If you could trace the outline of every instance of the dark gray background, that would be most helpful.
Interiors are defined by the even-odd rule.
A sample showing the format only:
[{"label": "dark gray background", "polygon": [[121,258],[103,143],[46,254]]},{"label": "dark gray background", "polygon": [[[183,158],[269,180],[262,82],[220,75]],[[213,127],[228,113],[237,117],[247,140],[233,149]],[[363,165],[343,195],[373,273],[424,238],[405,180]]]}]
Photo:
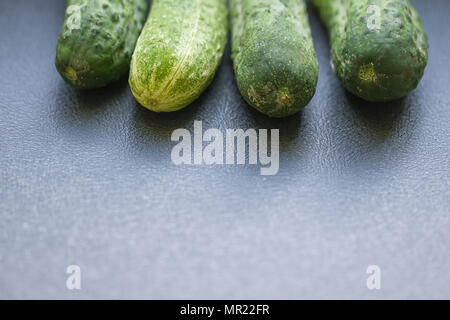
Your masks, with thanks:
[{"label": "dark gray background", "polygon": [[[420,86],[405,100],[384,105],[370,105],[346,93],[332,72],[326,32],[312,7],[309,11],[320,67],[320,80],[315,98],[301,114],[284,120],[269,119],[248,107],[240,97],[234,82],[229,50],[213,84],[195,104],[175,114],[154,114],[137,105],[129,90],[126,79],[105,89],[82,93],[72,89],[61,80],[53,65],[55,45],[64,14],[64,0],[1,0],[0,8],[0,298],[370,298],[450,298],[450,168],[449,18],[450,2],[446,0],[412,1],[419,11],[430,40],[430,61]],[[172,131],[178,128],[192,128],[194,120],[203,120],[205,128],[280,128],[280,171],[277,176],[261,177],[257,166],[174,166],[170,159]],[[69,291],[65,288],[66,266],[76,264],[82,268],[82,291]],[[382,290],[370,292],[366,287],[366,267],[373,263],[382,268]]]}]

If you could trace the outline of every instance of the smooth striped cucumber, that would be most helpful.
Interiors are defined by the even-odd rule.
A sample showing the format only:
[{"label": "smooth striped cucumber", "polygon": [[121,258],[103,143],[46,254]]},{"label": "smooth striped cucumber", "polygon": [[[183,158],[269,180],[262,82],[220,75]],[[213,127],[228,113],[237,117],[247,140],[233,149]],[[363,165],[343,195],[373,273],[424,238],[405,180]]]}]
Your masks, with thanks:
[{"label": "smooth striped cucumber", "polygon": [[372,102],[382,102],[394,100],[403,97],[416,88],[422,77],[428,60],[428,42],[418,14],[411,4],[409,0],[314,0],[316,5],[323,20],[329,30],[332,50],[333,65],[336,73],[345,88],[355,95]]},{"label": "smooth striped cucumber", "polygon": [[82,89],[91,89],[105,86],[125,75],[128,70],[135,44],[145,21],[148,4],[147,0],[68,0],[65,21],[60,33],[57,46],[55,63],[58,71],[65,80],[74,87]]},{"label": "smooth striped cucumber", "polygon": [[227,35],[227,12],[226,0],[154,0],[149,18],[138,40],[131,64],[129,82],[133,94],[141,105],[153,111],[160,112],[171,112],[184,108],[198,98],[211,82],[220,63],[226,43]]},{"label": "smooth striped cucumber", "polygon": [[304,0],[231,0],[230,4],[232,23],[232,55],[237,85],[243,97],[248,103],[259,111],[271,117],[285,117],[296,113],[309,103],[315,93],[318,77],[318,63],[315,52],[306,10],[306,6]]}]

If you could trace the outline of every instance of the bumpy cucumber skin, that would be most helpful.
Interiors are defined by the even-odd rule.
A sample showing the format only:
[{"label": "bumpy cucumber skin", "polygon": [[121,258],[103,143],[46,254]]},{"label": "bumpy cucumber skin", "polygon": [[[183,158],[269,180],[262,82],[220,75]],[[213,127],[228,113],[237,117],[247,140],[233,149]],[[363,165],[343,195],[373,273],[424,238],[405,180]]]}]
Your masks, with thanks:
[{"label": "bumpy cucumber skin", "polygon": [[[408,0],[314,0],[316,5],[323,20],[329,29],[332,51],[333,64],[336,73],[345,88],[355,95],[371,102],[385,102],[394,100],[405,96],[416,88],[422,77],[428,60],[428,40],[417,12]],[[381,30],[370,30],[368,26],[368,20],[371,14],[367,11],[370,5],[379,6],[381,15]]]},{"label": "bumpy cucumber skin", "polygon": [[227,20],[228,12],[225,0],[154,0],[149,18],[136,45],[131,64],[129,82],[133,94],[141,105],[155,112],[170,112],[179,110],[187,106],[197,99],[212,81],[223,55],[227,39],[228,22]]},{"label": "bumpy cucumber skin", "polygon": [[232,56],[237,84],[240,92],[246,102],[259,111],[271,117],[279,118],[289,116],[298,112],[309,103],[315,93],[318,79],[318,63],[308,21],[305,2],[301,0],[231,0],[230,4],[232,23]]},{"label": "bumpy cucumber skin", "polygon": [[[119,79],[128,71],[131,58],[137,39],[145,21],[148,5],[147,0],[68,0],[65,21],[60,33],[56,51],[56,57],[55,62],[57,69],[66,82],[78,89],[91,89],[103,87]],[[78,17],[73,17],[76,13]],[[76,20],[79,17],[78,24]]]}]

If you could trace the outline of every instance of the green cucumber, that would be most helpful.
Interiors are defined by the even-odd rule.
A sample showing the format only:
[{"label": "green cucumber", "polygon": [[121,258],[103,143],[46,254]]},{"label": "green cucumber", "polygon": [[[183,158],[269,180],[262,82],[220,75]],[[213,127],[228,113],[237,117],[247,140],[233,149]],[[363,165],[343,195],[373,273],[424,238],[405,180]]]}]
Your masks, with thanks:
[{"label": "green cucumber", "polygon": [[226,43],[228,25],[226,0],[154,0],[149,18],[138,40],[131,64],[129,82],[133,94],[141,105],[153,111],[160,112],[171,112],[184,108],[198,98],[211,82],[221,61]]},{"label": "green cucumber", "polygon": [[248,103],[259,111],[271,117],[285,117],[296,113],[309,103],[315,93],[318,77],[318,65],[304,0],[230,0],[232,24],[232,56],[237,84],[242,96]]},{"label": "green cucumber", "polygon": [[334,70],[345,88],[355,95],[371,102],[386,102],[403,97],[416,88],[422,77],[428,60],[428,40],[417,12],[408,0],[315,0],[315,4],[324,22],[329,30]]},{"label": "green cucumber", "polygon": [[71,85],[80,89],[91,89],[105,86],[119,79],[128,71],[132,53],[140,32],[145,21],[148,5],[147,0],[68,0],[65,20],[58,39],[55,62],[57,69],[63,78]]}]

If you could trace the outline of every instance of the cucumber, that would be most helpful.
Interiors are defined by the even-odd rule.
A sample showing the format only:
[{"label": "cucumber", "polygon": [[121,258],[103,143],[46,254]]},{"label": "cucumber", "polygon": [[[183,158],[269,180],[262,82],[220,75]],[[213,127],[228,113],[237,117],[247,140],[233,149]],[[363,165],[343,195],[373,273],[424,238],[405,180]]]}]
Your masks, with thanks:
[{"label": "cucumber", "polygon": [[169,112],[176,111],[185,107],[197,99],[211,82],[221,61],[226,43],[228,25],[226,0],[154,0],[149,18],[138,40],[131,64],[129,82],[133,94],[141,105],[155,112]]},{"label": "cucumber", "polygon": [[91,89],[105,86],[119,79],[128,71],[132,53],[140,32],[145,21],[148,5],[147,0],[68,0],[65,21],[60,33],[57,46],[55,63],[57,69],[63,78],[72,86],[81,89]]},{"label": "cucumber", "polygon": [[248,104],[270,117],[285,117],[299,112],[314,96],[318,79],[318,63],[308,21],[305,2],[301,0],[231,0],[230,4],[232,27],[232,56],[237,84],[241,94]]},{"label": "cucumber", "polygon": [[405,96],[416,88],[422,77],[428,60],[428,40],[417,12],[412,6],[409,0],[315,0],[315,4],[324,22],[329,30],[334,70],[345,88],[356,96],[371,102],[385,102],[397,99]]}]

